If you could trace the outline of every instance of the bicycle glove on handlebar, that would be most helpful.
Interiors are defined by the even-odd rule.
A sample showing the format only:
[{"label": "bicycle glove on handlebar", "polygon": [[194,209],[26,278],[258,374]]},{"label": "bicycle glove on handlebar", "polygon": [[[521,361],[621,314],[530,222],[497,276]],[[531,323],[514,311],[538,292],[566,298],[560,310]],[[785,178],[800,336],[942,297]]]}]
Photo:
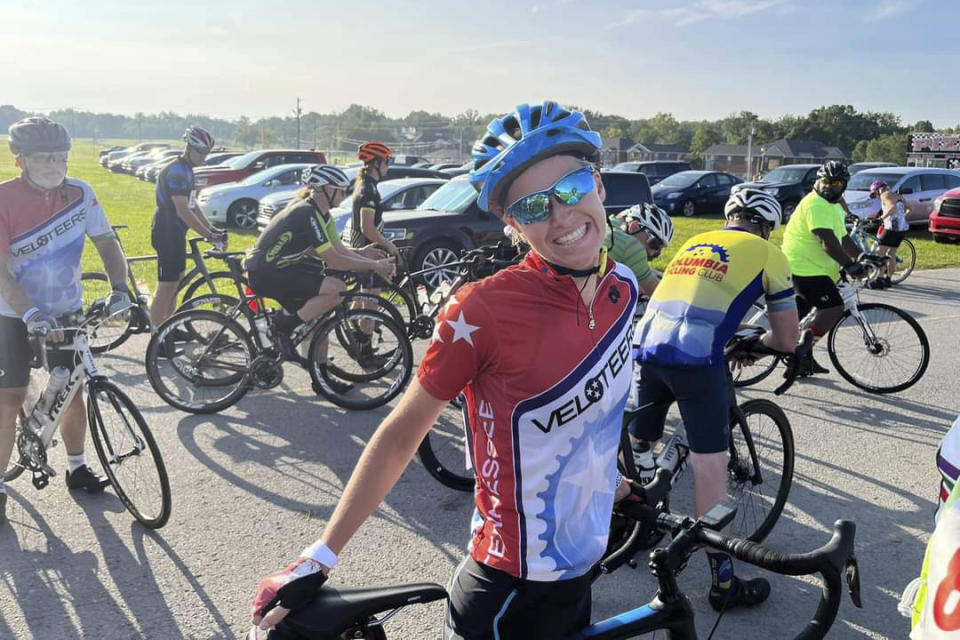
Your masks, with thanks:
[{"label": "bicycle glove on handlebar", "polygon": [[34,335],[45,336],[56,329],[58,326],[56,319],[52,316],[34,307],[24,314],[23,320],[30,335]]},{"label": "bicycle glove on handlebar", "polygon": [[274,607],[279,606],[292,610],[302,607],[311,601],[327,579],[326,574],[319,568],[319,564],[307,558],[302,558],[281,571],[268,575],[259,584],[253,600],[253,610],[255,615],[264,616]]},{"label": "bicycle glove on handlebar", "polygon": [[852,277],[858,277],[864,275],[866,268],[861,262],[852,262],[841,269],[849,276]]}]

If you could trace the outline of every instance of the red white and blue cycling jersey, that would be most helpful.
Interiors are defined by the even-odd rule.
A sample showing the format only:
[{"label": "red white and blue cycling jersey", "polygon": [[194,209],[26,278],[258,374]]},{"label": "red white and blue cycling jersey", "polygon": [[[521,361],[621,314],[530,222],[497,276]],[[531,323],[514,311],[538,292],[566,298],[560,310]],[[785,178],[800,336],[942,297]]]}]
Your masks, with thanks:
[{"label": "red white and blue cycling jersey", "polygon": [[[78,310],[82,305],[81,262],[85,235],[93,238],[113,235],[113,231],[91,187],[81,180],[67,178],[59,189],[43,190],[33,187],[20,177],[0,184],[0,253],[9,256],[8,269],[32,305],[55,316]],[[0,295],[0,315],[11,317],[20,316]]]},{"label": "red white and blue cycling jersey", "polygon": [[616,462],[623,412],[631,380],[632,318],[637,299],[636,277],[625,267],[608,260],[608,270],[600,282],[589,313],[571,276],[560,276],[532,251],[521,263],[458,291],[439,317],[437,327],[417,375],[420,383],[434,398],[450,400],[463,390],[466,396],[467,436],[477,480],[470,552],[476,561],[525,579],[549,582],[584,575],[601,557],[606,547],[617,473]]}]

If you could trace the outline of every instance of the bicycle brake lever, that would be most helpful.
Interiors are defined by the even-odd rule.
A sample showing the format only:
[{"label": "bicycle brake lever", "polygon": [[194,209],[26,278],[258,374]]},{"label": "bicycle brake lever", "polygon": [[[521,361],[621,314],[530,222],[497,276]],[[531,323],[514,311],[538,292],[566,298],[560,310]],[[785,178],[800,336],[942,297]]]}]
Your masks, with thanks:
[{"label": "bicycle brake lever", "polygon": [[845,567],[845,577],[852,602],[858,608],[863,608],[862,604],[861,595],[860,580],[858,564],[857,560],[855,556],[851,556],[847,561]]}]

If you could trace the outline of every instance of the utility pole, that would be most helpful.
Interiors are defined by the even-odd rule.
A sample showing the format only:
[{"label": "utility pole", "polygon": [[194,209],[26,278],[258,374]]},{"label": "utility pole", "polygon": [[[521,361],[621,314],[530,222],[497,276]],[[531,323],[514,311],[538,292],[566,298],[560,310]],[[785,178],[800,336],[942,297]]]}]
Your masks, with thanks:
[{"label": "utility pole", "polygon": [[301,118],[302,112],[301,103],[301,99],[297,96],[296,103],[297,105],[294,113],[296,117],[297,129],[297,135],[296,148],[300,150],[301,126]]},{"label": "utility pole", "polygon": [[746,175],[744,176],[747,181],[751,181],[753,176],[752,167],[752,139],[756,132],[755,127],[751,126],[748,135],[746,166]]}]

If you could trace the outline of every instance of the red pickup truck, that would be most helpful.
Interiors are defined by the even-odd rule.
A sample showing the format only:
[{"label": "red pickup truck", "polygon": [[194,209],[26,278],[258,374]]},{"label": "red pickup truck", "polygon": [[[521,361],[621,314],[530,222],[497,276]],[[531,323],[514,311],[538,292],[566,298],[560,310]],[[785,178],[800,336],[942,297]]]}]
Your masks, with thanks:
[{"label": "red pickup truck", "polygon": [[947,191],[937,198],[933,206],[933,210],[929,218],[929,230],[936,242],[960,241],[960,188]]},{"label": "red pickup truck", "polygon": [[217,184],[240,181],[251,175],[270,167],[283,164],[302,163],[326,163],[324,153],[318,151],[273,149],[253,151],[230,159],[221,165],[206,167],[200,167],[194,170],[195,184],[197,189]]}]

